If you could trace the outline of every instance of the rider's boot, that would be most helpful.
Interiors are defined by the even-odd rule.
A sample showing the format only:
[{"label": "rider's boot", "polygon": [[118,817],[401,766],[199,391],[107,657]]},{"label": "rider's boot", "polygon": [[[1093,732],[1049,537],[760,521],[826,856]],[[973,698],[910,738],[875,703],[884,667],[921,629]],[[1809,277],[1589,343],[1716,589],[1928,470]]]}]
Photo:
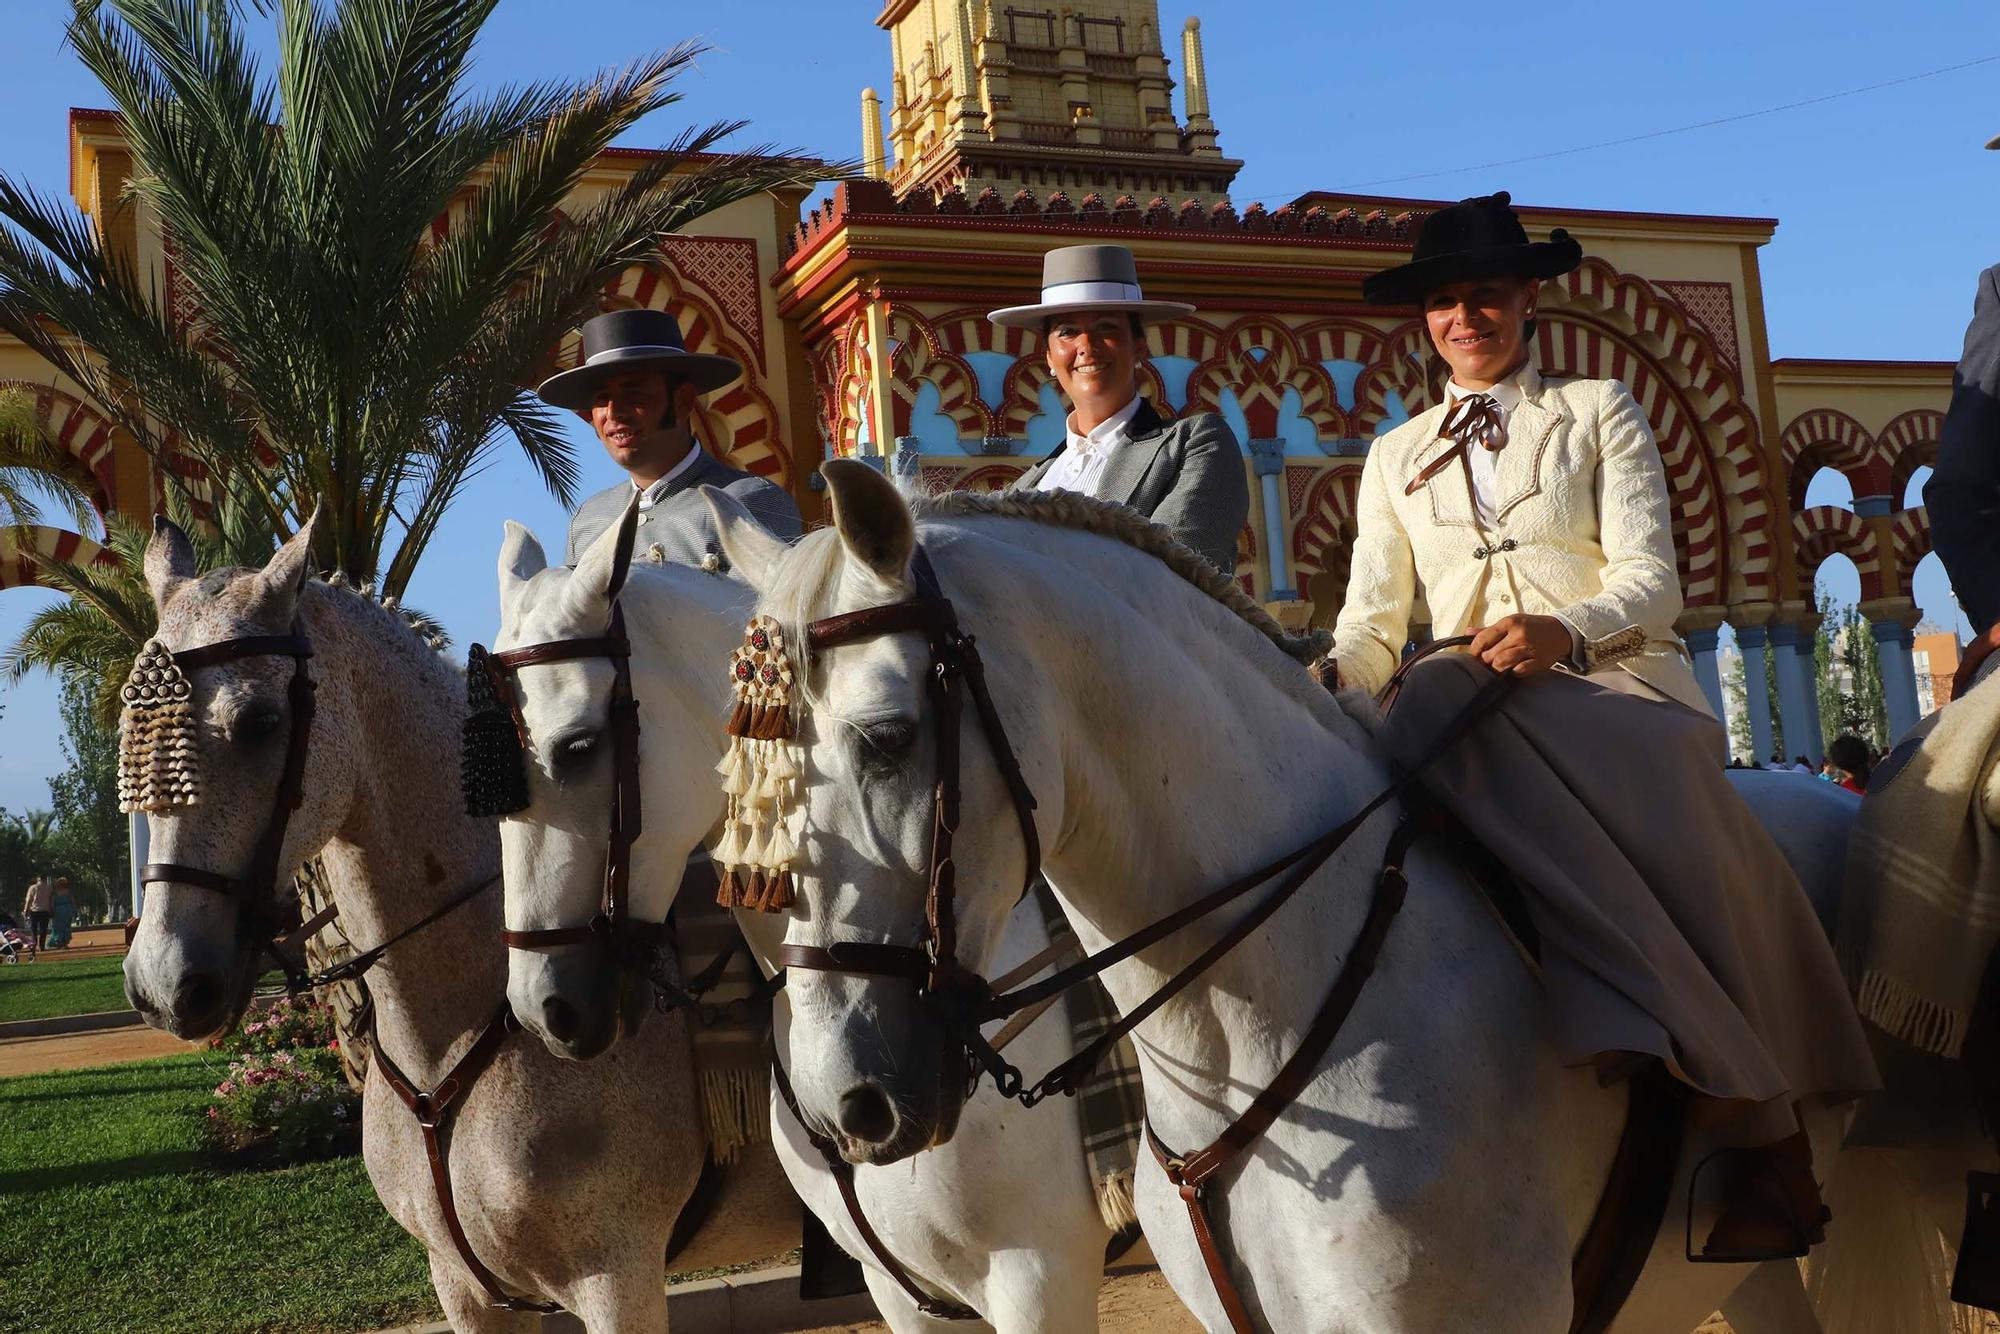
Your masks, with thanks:
[{"label": "rider's boot", "polygon": [[1702,1258],[1715,1261],[1746,1262],[1805,1257],[1810,1247],[1825,1240],[1825,1224],[1831,1219],[1813,1175],[1811,1147],[1803,1130],[1774,1143],[1728,1151],[1729,1169],[1725,1209],[1703,1246]]}]

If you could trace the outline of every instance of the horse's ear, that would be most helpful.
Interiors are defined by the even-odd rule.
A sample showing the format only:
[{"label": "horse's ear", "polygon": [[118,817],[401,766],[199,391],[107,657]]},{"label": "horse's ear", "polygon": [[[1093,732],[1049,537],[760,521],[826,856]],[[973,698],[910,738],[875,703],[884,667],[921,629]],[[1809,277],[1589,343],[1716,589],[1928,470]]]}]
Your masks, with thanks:
[{"label": "horse's ear", "polygon": [[323,510],[317,505],[306,523],[280,547],[257,577],[261,599],[276,599],[279,605],[279,619],[289,620],[303,586],[313,573],[312,552]]},{"label": "horse's ear", "polygon": [[198,574],[192,544],[183,530],[165,515],[155,515],[153,535],[148,544],[143,563],[145,582],[155,604],[156,611],[162,612],[179,588]]},{"label": "horse's ear", "polygon": [[736,497],[717,487],[704,485],[701,490],[715,522],[721,546],[732,568],[760,593],[766,592],[775,578],[778,565],[788,549],[788,544],[765,528]]},{"label": "horse's ear", "polygon": [[886,477],[867,464],[851,459],[834,459],[824,464],[821,470],[830,494],[833,525],[851,556],[886,581],[899,586],[907,583],[909,562],[915,545],[914,525],[906,500]]},{"label": "horse's ear", "polygon": [[601,602],[608,616],[609,603],[616,598],[628,576],[639,517],[640,494],[635,488],[618,522],[593,540],[578,560],[567,586],[570,598],[579,612],[587,614]]},{"label": "horse's ear", "polygon": [[544,549],[532,532],[523,525],[510,519],[505,521],[503,539],[498,558],[498,577],[501,604],[504,612],[528,581],[547,568],[548,562]]}]

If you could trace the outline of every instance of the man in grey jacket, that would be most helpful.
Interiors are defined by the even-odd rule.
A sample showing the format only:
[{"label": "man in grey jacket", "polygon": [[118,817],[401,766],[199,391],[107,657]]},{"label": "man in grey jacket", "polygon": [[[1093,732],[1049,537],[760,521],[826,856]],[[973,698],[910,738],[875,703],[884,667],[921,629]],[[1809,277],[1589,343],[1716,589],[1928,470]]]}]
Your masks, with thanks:
[{"label": "man in grey jacket", "polygon": [[1065,442],[1016,482],[1015,489],[1066,489],[1127,505],[1158,522],[1224,573],[1234,573],[1238,537],[1249,515],[1249,492],[1242,450],[1226,422],[1213,413],[1196,413],[1170,421],[1138,393],[1137,368],[1145,349],[1144,321],[1189,314],[1191,305],[1146,299],[1138,285],[1132,251],[1116,244],[1061,247],[1045,255],[1040,302],[991,312],[993,323],[1042,332],[1047,365],[1071,405]]},{"label": "man in grey jacket", "polygon": [[1954,697],[1964,693],[2000,659],[2000,553],[2000,265],[1981,276],[1933,472],[1923,491],[1936,549],[1974,631],[1954,683]]},{"label": "man in grey jacket", "polygon": [[719,569],[723,564],[720,543],[699,487],[711,484],[735,496],[773,533],[788,540],[800,535],[800,515],[791,496],[773,483],[726,465],[693,437],[691,421],[698,397],[738,379],[743,367],[728,357],[687,352],[677,321],[664,311],[628,310],[597,315],[582,326],[583,364],[543,382],[538,393],[550,405],[571,409],[590,423],[614,462],[626,471],[630,480],[588,497],[579,507],[569,526],[566,560],[571,565],[596,537],[620,518],[635,489],[641,493],[636,553],[656,552],[665,561]]}]

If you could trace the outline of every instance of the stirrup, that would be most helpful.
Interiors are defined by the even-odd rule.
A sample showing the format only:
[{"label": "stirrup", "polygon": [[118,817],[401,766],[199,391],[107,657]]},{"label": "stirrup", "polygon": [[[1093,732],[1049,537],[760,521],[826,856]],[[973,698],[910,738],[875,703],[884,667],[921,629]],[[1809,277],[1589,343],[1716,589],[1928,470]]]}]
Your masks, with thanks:
[{"label": "stirrup", "polygon": [[[1753,1264],[1773,1260],[1806,1258],[1813,1246],[1823,1242],[1825,1224],[1831,1221],[1832,1213],[1822,1202],[1819,1206],[1819,1216],[1815,1224],[1802,1224],[1795,1215],[1789,1220],[1796,1233],[1796,1248],[1770,1251],[1725,1251],[1713,1249],[1705,1242],[1701,1252],[1694,1251],[1692,1236],[1697,1187],[1704,1172],[1716,1159],[1744,1151],[1733,1147],[1723,1147],[1713,1151],[1698,1162],[1690,1175],[1684,1235],[1684,1258],[1691,1264]],[[1712,1227],[1710,1236],[1730,1210],[1727,1205]]]}]

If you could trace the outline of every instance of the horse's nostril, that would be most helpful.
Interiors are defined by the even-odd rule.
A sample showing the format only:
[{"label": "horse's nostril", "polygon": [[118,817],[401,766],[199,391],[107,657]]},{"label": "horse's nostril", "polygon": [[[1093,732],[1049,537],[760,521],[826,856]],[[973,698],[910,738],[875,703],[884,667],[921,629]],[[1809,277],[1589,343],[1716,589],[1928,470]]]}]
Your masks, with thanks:
[{"label": "horse's nostril", "polygon": [[174,1012],[182,1023],[206,1019],[220,1009],[223,1001],[223,988],[219,979],[208,973],[191,973],[177,985],[173,1000]]},{"label": "horse's nostril", "polygon": [[889,1138],[895,1127],[894,1111],[886,1094],[875,1084],[862,1084],[848,1090],[841,1096],[838,1117],[841,1129],[854,1138],[873,1143],[881,1143]]},{"label": "horse's nostril", "polygon": [[573,1042],[582,1028],[581,1018],[576,1009],[562,998],[552,996],[545,999],[542,1006],[544,1027],[550,1036],[561,1042]]}]

